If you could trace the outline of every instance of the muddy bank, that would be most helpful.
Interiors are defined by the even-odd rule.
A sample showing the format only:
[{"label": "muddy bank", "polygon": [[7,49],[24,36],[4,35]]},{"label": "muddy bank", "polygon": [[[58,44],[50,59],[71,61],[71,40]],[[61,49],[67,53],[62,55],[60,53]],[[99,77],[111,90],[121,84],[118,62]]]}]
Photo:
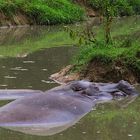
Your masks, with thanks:
[{"label": "muddy bank", "polygon": [[29,25],[33,24],[33,21],[27,17],[27,16],[19,12],[18,12],[15,14],[10,16],[6,16],[5,14],[0,12],[0,27],[7,26],[5,27],[10,27],[20,25]]},{"label": "muddy bank", "polygon": [[[32,13],[27,13],[27,11],[24,11],[24,7],[23,10],[22,8],[17,6],[18,8],[18,10],[17,8],[13,14],[13,11],[10,11],[7,13],[1,9],[0,10],[0,27],[9,27],[21,25],[51,25],[65,23],[67,24],[77,22],[75,21],[80,21],[84,19],[85,17],[85,15],[89,17],[93,17],[97,16],[97,14],[88,4],[83,1],[81,1],[77,0],[72,3],[69,4],[69,7],[70,5],[72,9],[64,9],[58,9],[58,7],[54,7],[52,6],[53,9],[57,11],[57,10],[61,10],[55,13],[59,13],[61,11],[62,13],[57,15],[52,12],[50,16],[49,13],[50,12],[45,10],[46,14],[45,14],[40,11],[37,11],[41,9],[32,9],[28,10]],[[57,3],[65,7],[65,2],[64,4],[62,3],[60,4],[59,2]],[[12,6],[11,4],[11,7],[17,4],[15,3],[14,2]],[[76,15],[71,14],[74,12]],[[76,10],[76,5],[77,7],[78,10]],[[69,11],[71,11],[71,13],[67,12]],[[60,15],[62,14],[63,16]],[[21,6],[23,7],[25,6]],[[36,8],[35,6],[34,8]],[[53,3],[52,4],[53,6]],[[8,5],[7,6],[8,8]]]},{"label": "muddy bank", "polygon": [[106,64],[98,60],[92,60],[80,73],[80,78],[85,78],[91,80],[89,81],[104,82],[117,82],[123,79],[124,80],[128,81],[133,84],[138,83],[140,77],[137,77],[136,73],[124,65],[122,64],[124,63],[118,62],[120,61]]},{"label": "muddy bank", "polygon": [[121,63],[117,62],[108,64],[102,63],[101,61],[95,60],[93,60],[79,72],[72,72],[75,67],[74,65],[70,65],[64,68],[57,73],[54,74],[50,76],[50,78],[57,82],[62,84],[75,80],[81,80],[83,79],[96,82],[117,82],[123,79],[131,83],[132,84],[136,84],[140,82],[140,78],[138,74],[139,73],[136,73],[132,70],[128,68]]}]

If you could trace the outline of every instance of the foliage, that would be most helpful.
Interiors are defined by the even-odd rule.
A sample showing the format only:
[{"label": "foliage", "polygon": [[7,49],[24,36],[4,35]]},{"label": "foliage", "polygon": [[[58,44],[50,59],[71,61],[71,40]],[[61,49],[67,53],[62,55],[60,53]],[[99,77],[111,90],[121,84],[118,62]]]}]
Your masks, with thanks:
[{"label": "foliage", "polygon": [[5,15],[10,17],[11,16],[15,15],[19,12],[24,14],[31,18],[32,20],[38,24],[52,24],[67,23],[71,23],[75,21],[79,21],[79,20],[83,19],[84,13],[83,9],[69,1],[70,0],[29,0],[0,0],[0,12],[5,14]]},{"label": "foliage", "polygon": [[133,17],[117,18],[113,23],[112,33],[113,43],[108,43],[110,44],[106,45],[103,39],[103,28],[99,27],[94,28],[94,32],[96,33],[96,42],[94,43],[90,43],[86,45],[82,45],[78,54],[73,60],[73,61],[77,66],[78,67],[74,69],[81,69],[81,67],[85,66],[90,61],[94,59],[97,59],[106,64],[111,64],[119,60],[120,61],[128,68],[133,70],[138,73],[140,72],[140,44],[139,46],[140,38],[140,21],[139,16],[137,17]]},{"label": "foliage", "polygon": [[[106,1],[102,0],[90,0],[88,1],[90,5],[94,8],[98,10],[102,8],[107,4],[105,4],[106,2],[107,1],[109,5],[110,2],[110,5],[114,6],[115,9],[117,9],[117,11],[115,10],[116,13],[113,13],[116,15],[117,12],[117,15],[121,15],[121,16],[125,15],[140,14],[140,0],[105,0]],[[111,8],[112,10],[112,7],[108,8],[110,9]]]},{"label": "foliage", "polygon": [[133,2],[130,0],[90,0],[90,1],[94,8],[98,9],[98,10],[100,17],[104,17],[104,36],[106,44],[108,44],[112,42],[111,33],[111,29],[113,18],[114,17],[120,15],[130,15],[136,13],[137,15],[138,11],[136,10],[136,8],[137,10],[136,5],[140,5],[140,1],[133,1]]},{"label": "foliage", "polygon": [[81,30],[81,26],[78,27],[77,25],[77,28],[72,28],[68,26],[65,26],[65,31],[69,33],[71,39],[76,40],[77,44],[77,46],[86,45],[90,44],[91,43],[95,43],[96,42],[95,33],[95,32],[90,29],[90,28],[86,26],[84,29],[84,26]]}]

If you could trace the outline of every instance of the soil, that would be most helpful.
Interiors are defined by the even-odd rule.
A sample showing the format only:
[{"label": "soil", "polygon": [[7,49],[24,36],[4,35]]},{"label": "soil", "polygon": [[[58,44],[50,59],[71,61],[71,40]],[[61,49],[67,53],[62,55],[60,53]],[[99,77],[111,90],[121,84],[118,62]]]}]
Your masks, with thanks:
[{"label": "soil", "polygon": [[136,76],[133,72],[120,62],[119,61],[117,62],[106,64],[102,62],[97,60],[94,60],[90,62],[89,63],[85,69],[83,70],[82,71],[80,77],[83,78],[89,79],[90,81],[101,82],[117,82],[121,80],[125,80],[128,81],[133,84],[136,84],[138,80]]},{"label": "soil", "polygon": [[122,64],[120,62],[116,62],[113,64],[105,64],[100,61],[96,60],[94,60],[90,62],[89,63],[84,69],[83,68],[80,72],[76,73],[72,73],[71,70],[75,67],[74,65],[70,65],[64,68],[59,72],[52,75],[51,74],[51,79],[57,82],[57,83],[64,84],[74,80],[80,80],[82,79],[97,82],[117,82],[121,80],[125,80],[131,83],[132,84],[137,84],[139,80],[137,76],[131,70],[127,68]]},{"label": "soil", "polygon": [[0,26],[5,26],[9,27],[19,25],[28,25],[32,24],[32,22],[26,15],[22,14],[19,12],[17,12],[16,15],[8,16],[7,16],[2,13],[0,13],[0,18],[1,16],[0,21]]}]

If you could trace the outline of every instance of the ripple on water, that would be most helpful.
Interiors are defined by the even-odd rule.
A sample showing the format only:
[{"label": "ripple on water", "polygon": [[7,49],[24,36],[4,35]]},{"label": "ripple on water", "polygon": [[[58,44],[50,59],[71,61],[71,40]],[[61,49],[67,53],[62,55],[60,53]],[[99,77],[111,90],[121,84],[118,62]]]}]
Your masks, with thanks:
[{"label": "ripple on water", "polygon": [[35,61],[23,61],[23,63],[35,63]]},{"label": "ripple on water", "polygon": [[27,71],[29,70],[21,67],[16,67],[14,68],[10,68],[10,70],[17,71]]},{"label": "ripple on water", "polygon": [[8,76],[4,76],[4,78],[9,79],[16,79],[17,77],[6,75]]},{"label": "ripple on water", "polygon": [[44,68],[45,69],[40,69],[43,71],[48,71],[48,70]]},{"label": "ripple on water", "polygon": [[41,82],[49,84],[51,83],[55,83],[57,82],[45,80],[41,80]]},{"label": "ripple on water", "polygon": [[9,85],[4,84],[0,84],[0,87],[7,87]]}]

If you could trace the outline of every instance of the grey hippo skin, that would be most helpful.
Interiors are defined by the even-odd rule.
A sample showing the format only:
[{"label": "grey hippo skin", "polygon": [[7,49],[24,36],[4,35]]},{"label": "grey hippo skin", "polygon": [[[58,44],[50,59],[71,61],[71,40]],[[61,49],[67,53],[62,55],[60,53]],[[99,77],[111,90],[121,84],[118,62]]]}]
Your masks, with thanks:
[{"label": "grey hippo skin", "polygon": [[24,97],[28,96],[26,97],[40,93],[44,93],[42,91],[38,90],[24,89],[5,89],[7,90],[3,89],[0,89],[0,100],[12,100]]},{"label": "grey hippo skin", "polygon": [[[120,81],[119,83],[94,83],[82,80],[83,81],[75,81],[68,84],[64,86],[60,86],[45,92],[38,91],[34,91],[37,94],[32,94],[33,90],[25,90],[25,92],[22,90],[17,90],[12,99],[17,96],[17,100],[13,101],[10,103],[0,108],[0,126],[6,128],[17,131],[29,134],[36,135],[41,135],[43,136],[48,135],[52,135],[62,131],[73,125],[85,115],[92,110],[93,107],[98,103],[111,101],[112,99],[123,98],[127,96],[137,96],[137,93],[133,86],[131,86],[128,82],[124,81]],[[12,97],[13,90],[4,91],[3,89],[3,94],[9,92]],[[18,96],[19,94],[23,94],[23,96]]]}]

